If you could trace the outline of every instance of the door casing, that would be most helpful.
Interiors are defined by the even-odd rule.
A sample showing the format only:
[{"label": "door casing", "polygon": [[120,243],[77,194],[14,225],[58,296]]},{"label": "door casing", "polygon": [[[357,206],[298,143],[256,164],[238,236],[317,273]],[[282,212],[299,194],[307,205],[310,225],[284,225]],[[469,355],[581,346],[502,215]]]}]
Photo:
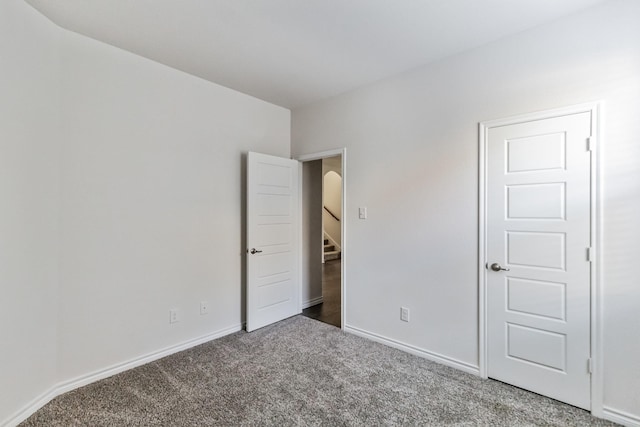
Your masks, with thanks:
[{"label": "door casing", "polygon": [[[340,223],[341,229],[341,288],[341,329],[345,330],[346,308],[346,282],[345,277],[347,254],[347,239],[345,213],[347,210],[346,184],[347,180],[346,162],[347,152],[346,148],[341,148],[302,155],[295,158],[300,162],[311,161],[341,155],[342,162],[341,205],[342,219]],[[299,281],[301,287],[302,285],[302,257],[300,257],[300,261],[299,272],[300,276]],[[302,194],[300,194],[299,200],[300,218],[302,215]],[[300,233],[300,241],[299,246],[302,247],[302,233]],[[300,192],[302,192],[302,181],[299,185]],[[299,174],[299,179],[302,180],[302,174]],[[303,302],[300,299],[300,310]],[[302,295],[301,288],[299,294]]]},{"label": "door casing", "polygon": [[592,261],[590,265],[591,293],[591,316],[590,320],[591,336],[591,413],[598,417],[603,417],[602,320],[602,300],[600,256],[602,238],[601,183],[599,161],[599,154],[602,141],[600,130],[602,102],[594,102],[555,109],[536,112],[494,120],[481,122],[479,126],[479,234],[478,238],[479,318],[479,371],[482,378],[488,378],[487,354],[487,271],[485,267],[487,260],[486,256],[487,206],[486,202],[487,182],[487,149],[488,133],[491,128],[579,113],[589,112],[591,116],[591,133],[592,137],[590,142],[591,156],[590,189],[591,233]]}]

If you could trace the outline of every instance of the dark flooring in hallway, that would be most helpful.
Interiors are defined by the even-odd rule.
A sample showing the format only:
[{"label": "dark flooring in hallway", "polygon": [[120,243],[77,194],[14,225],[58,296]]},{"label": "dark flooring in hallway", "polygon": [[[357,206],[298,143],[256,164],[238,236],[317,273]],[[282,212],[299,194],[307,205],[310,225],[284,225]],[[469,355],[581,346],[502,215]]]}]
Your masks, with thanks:
[{"label": "dark flooring in hallway", "polygon": [[303,310],[302,314],[307,317],[315,319],[341,328],[341,259],[336,260],[326,261],[323,265],[322,281],[323,295],[323,303],[313,306]]}]

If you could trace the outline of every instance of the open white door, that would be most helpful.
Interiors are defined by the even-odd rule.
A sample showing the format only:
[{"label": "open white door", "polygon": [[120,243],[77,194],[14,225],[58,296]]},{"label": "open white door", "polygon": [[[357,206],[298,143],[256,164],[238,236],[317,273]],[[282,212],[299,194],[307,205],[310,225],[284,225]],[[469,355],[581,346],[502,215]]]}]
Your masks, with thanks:
[{"label": "open white door", "polygon": [[591,241],[591,155],[589,144],[593,117],[589,111],[489,127],[486,134],[486,252],[488,376],[586,409],[591,407],[590,371]]},{"label": "open white door", "polygon": [[299,262],[299,194],[298,161],[251,152],[248,155],[247,178],[247,309],[246,331],[254,330],[300,313],[298,268]]}]

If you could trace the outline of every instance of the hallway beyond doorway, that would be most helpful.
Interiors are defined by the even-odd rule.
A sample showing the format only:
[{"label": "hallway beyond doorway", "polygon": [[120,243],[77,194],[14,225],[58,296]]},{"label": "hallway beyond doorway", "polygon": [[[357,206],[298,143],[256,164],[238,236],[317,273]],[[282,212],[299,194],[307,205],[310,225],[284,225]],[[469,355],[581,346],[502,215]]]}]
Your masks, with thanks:
[{"label": "hallway beyond doorway", "polygon": [[325,261],[322,267],[322,289],[323,303],[304,309],[302,313],[304,316],[330,324],[337,327],[341,327],[341,259]]}]

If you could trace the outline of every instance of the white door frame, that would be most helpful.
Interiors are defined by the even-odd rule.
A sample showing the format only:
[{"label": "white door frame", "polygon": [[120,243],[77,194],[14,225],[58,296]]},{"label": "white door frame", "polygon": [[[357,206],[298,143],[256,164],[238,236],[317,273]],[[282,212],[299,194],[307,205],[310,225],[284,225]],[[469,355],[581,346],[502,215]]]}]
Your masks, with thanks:
[{"label": "white door frame", "polygon": [[591,188],[591,224],[590,229],[591,235],[592,259],[590,272],[591,284],[591,362],[592,369],[591,384],[591,413],[598,417],[603,417],[602,320],[602,300],[600,254],[602,237],[601,182],[599,163],[599,148],[602,142],[600,132],[601,101],[556,109],[537,112],[488,121],[480,122],[479,127],[479,240],[478,255],[479,298],[479,368],[481,378],[488,378],[487,353],[487,314],[486,245],[486,224],[487,212],[486,199],[487,149],[488,133],[491,128],[531,121],[587,112],[591,113],[591,129],[590,148],[592,152],[590,180]]},{"label": "white door frame", "polygon": [[[296,158],[299,162],[304,162],[322,159],[341,155],[342,166],[341,175],[342,173],[341,192],[341,206],[342,218],[340,222],[341,228],[341,285],[341,328],[343,331],[345,327],[346,309],[346,282],[345,277],[347,252],[346,248],[347,246],[346,242],[347,238],[345,215],[347,205],[346,188],[347,173],[346,172],[346,148],[339,148],[325,151],[301,155]],[[300,260],[300,287],[302,287],[302,257]],[[302,215],[302,193],[299,198],[300,201],[300,215]],[[302,192],[302,182],[299,186],[299,191]],[[300,173],[300,180],[302,180],[302,173]],[[299,233],[301,237],[303,233]],[[302,242],[299,246],[302,247]]]}]

